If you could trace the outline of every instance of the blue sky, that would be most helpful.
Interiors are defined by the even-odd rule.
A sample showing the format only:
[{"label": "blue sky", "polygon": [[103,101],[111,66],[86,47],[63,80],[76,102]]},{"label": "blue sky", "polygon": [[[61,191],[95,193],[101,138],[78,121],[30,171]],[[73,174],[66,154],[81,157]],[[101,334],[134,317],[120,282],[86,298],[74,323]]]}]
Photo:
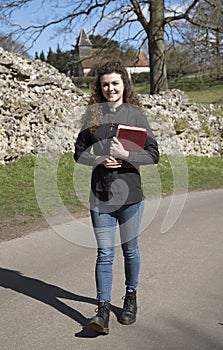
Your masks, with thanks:
[{"label": "blue sky", "polygon": [[[29,48],[31,41],[30,39],[26,44],[25,36],[20,38],[14,37],[15,39],[24,43],[25,41],[28,52],[33,58],[36,52],[40,53],[43,50],[46,55],[50,47],[54,51],[56,50],[58,43],[63,51],[71,49],[74,44],[75,46],[78,37],[82,28],[84,28],[87,33],[90,33],[92,27],[95,22],[95,19],[98,20],[99,11],[97,10],[94,15],[84,19],[75,22],[72,32],[64,34],[63,33],[59,33],[60,29],[58,26],[52,26],[44,30],[38,40],[34,42],[33,46]],[[72,0],[57,0],[58,5],[57,7],[53,6],[54,1],[32,0],[32,1],[13,14],[12,20],[16,23],[24,27],[31,25],[38,25],[39,23],[43,23],[50,19],[58,18],[64,15],[74,8],[76,2]],[[100,24],[95,34],[103,35],[106,24],[109,20],[109,18],[104,20],[103,24]],[[5,33],[7,33],[7,26],[1,26],[1,30]],[[119,41],[119,37],[123,34],[119,34],[115,39]]]},{"label": "blue sky", "polygon": [[[55,26],[50,27],[44,30],[40,37],[38,39],[28,51],[28,52],[33,58],[36,52],[40,53],[43,50],[46,54],[51,46],[52,50],[56,50],[58,43],[62,50],[71,49],[73,44],[74,46],[81,29],[81,22],[76,31],[66,36],[66,42],[63,35],[58,35]],[[13,21],[25,27],[33,24],[38,25],[42,21],[49,18],[53,15],[57,16],[62,14],[62,8],[59,15],[55,12],[51,6],[49,1],[42,3],[42,0],[36,0],[31,2],[29,6],[25,6],[14,14],[12,18]],[[1,26],[1,30],[4,32],[7,32],[7,26]],[[31,44],[31,40],[28,40],[25,47],[29,47]],[[17,40],[24,42],[24,37],[22,37]],[[64,11],[65,14],[65,8]]]},{"label": "blue sky", "polygon": [[[32,0],[29,5],[23,6],[21,10],[16,12],[13,17],[14,22],[18,23],[23,26],[36,25],[50,18],[60,17],[66,13],[75,6],[75,1],[67,0],[57,0],[58,4],[56,8],[52,6],[52,1]],[[82,27],[88,32],[92,26],[94,21],[94,20],[90,18],[86,20],[88,21],[81,20],[77,22],[72,31],[68,34],[65,35],[57,33],[59,29],[53,26],[45,30],[38,39],[28,51],[29,54],[33,57],[35,56],[35,52],[41,53],[42,49],[46,55],[50,46],[53,51],[56,50],[58,43],[63,51],[71,49],[73,45],[75,45],[78,36]],[[99,34],[103,35],[103,25],[101,25],[98,30],[95,34]],[[167,6],[174,3],[178,3],[175,0],[169,1],[164,1]],[[116,40],[120,41],[121,37],[127,33],[123,32],[116,37]],[[8,29],[2,25],[2,31],[6,33]],[[27,41],[26,47],[29,47],[31,41]],[[24,42],[24,36],[19,40]],[[142,28],[138,25],[137,29]],[[63,6],[65,2],[66,6]],[[66,5],[70,3],[70,6]],[[106,21],[104,25],[106,25]],[[133,30],[137,30],[136,28]]]}]

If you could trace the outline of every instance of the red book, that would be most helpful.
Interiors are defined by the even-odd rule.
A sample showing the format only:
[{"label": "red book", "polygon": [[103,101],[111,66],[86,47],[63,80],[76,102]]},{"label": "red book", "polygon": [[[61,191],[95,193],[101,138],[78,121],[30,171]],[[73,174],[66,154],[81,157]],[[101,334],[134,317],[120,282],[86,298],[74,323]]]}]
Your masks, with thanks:
[{"label": "red book", "polygon": [[130,126],[124,125],[119,124],[118,127],[117,131],[116,136],[122,144],[125,149],[129,151],[136,152],[140,150],[144,149],[145,144],[148,133],[147,129],[139,127]]}]

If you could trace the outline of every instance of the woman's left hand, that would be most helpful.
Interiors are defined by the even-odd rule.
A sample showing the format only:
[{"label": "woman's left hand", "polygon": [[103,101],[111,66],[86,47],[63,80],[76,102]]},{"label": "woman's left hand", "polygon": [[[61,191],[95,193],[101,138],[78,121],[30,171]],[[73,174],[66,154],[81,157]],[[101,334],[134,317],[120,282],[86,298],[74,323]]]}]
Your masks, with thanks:
[{"label": "woman's left hand", "polygon": [[115,137],[114,136],[111,142],[110,151],[110,155],[112,155],[114,157],[127,160],[129,156],[129,152],[126,150],[124,148],[121,142]]}]

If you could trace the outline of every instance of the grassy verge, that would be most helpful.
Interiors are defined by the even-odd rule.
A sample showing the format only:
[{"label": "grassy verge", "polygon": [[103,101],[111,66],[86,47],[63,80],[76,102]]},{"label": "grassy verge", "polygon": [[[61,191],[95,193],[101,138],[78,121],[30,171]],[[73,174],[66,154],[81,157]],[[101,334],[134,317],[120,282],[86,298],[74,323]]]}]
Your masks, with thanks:
[{"label": "grassy verge", "polygon": [[[216,80],[212,80],[208,78],[201,80],[194,78],[183,78],[176,81],[172,80],[169,81],[169,89],[179,89],[185,92],[188,96],[192,103],[194,102],[207,105],[211,104],[218,105],[223,105],[223,82]],[[135,84],[135,89],[137,93],[146,94],[150,94],[150,87],[148,82],[141,83]]]},{"label": "grassy verge", "polygon": [[[4,230],[5,225],[10,226],[20,224],[29,223],[37,219],[41,218],[42,214],[40,207],[45,209],[49,212],[54,209],[53,206],[60,208],[61,204],[67,207],[69,211],[75,214],[81,213],[84,208],[83,204],[87,204],[88,200],[90,179],[91,171],[90,167],[79,166],[75,166],[71,153],[62,156],[58,163],[53,164],[45,163],[39,164],[34,157],[28,157],[20,159],[16,162],[5,165],[0,165],[0,227]],[[223,187],[223,158],[204,158],[192,157],[178,158],[162,156],[158,166],[148,166],[142,167],[142,181],[145,195],[164,194],[168,194],[176,190],[203,190]],[[177,88],[186,92],[192,102],[207,104],[212,103],[216,105],[223,104],[223,85],[216,81],[205,80],[202,83],[192,78],[190,79],[182,79],[178,81],[169,81],[169,88]],[[135,84],[136,92],[143,94],[149,94],[150,88],[148,83]],[[36,187],[35,178],[38,173],[39,184]],[[39,196],[40,192],[43,199],[40,204]]]},{"label": "grassy verge", "polygon": [[[146,195],[153,195],[159,193],[166,194],[179,189],[186,190],[187,186],[189,190],[203,190],[223,187],[223,158],[201,158],[189,156],[190,157],[173,157],[161,156],[161,160],[157,166],[148,166],[142,167],[142,178],[144,189]],[[1,181],[0,192],[0,221],[3,225],[5,217],[12,218],[17,215],[25,218],[24,222],[40,217],[42,214],[36,197],[34,177],[35,171],[39,166],[36,162],[34,157],[27,157],[5,166],[0,166],[0,177]],[[48,180],[49,172],[46,168],[42,169],[41,181],[44,188],[46,203],[49,199],[50,205],[57,199],[73,213],[81,211],[84,203],[88,202],[89,188],[89,183],[91,171],[90,167],[80,166],[75,165],[71,153],[62,156],[59,162],[54,167],[53,171],[57,172],[52,184],[51,176]],[[52,193],[54,188],[59,192]],[[188,180],[186,175],[188,170]]]},{"label": "grassy verge", "polygon": [[201,80],[194,78],[184,78],[176,82],[171,80],[169,83],[170,88],[176,88],[184,91],[188,95],[189,99],[193,102],[199,103],[207,105],[208,104],[212,104],[216,105],[223,104],[223,85],[222,81],[214,80],[209,79],[211,78],[205,78]]},{"label": "grassy verge", "polygon": [[[214,80],[208,77],[203,79],[195,78],[183,78],[176,80],[171,79],[168,81],[169,89],[179,89],[185,92],[188,96],[191,102],[207,105],[213,104],[216,105],[223,105],[223,80]],[[150,86],[149,82],[143,82],[139,83],[135,83],[134,86],[135,91],[140,94],[150,94]],[[86,93],[90,93],[92,91],[89,89],[84,89],[82,90]]]}]

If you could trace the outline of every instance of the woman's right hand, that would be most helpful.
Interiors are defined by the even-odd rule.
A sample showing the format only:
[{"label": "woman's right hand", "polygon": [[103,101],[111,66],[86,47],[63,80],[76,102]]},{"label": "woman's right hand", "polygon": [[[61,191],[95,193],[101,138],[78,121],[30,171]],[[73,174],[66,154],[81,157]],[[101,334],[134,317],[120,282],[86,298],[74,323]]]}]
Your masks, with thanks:
[{"label": "woman's right hand", "polygon": [[119,168],[122,166],[122,161],[120,160],[118,160],[111,156],[98,156],[95,158],[95,162],[98,166],[100,164],[105,166],[107,168],[112,168],[110,169]]}]

